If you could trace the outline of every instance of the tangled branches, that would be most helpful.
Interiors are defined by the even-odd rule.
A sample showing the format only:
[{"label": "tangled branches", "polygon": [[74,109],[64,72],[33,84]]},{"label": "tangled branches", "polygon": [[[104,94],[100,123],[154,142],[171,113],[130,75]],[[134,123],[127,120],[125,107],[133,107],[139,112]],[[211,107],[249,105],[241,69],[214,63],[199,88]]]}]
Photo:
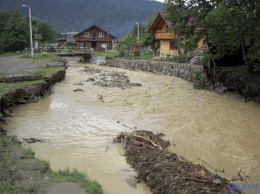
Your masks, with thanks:
[{"label": "tangled branches", "polygon": [[170,141],[165,141],[158,136],[149,131],[141,130],[137,130],[130,133],[120,133],[114,140],[114,142],[121,143],[123,144],[126,151],[127,162],[136,170],[138,174],[136,178],[138,182],[142,181],[146,182],[154,194],[191,193],[232,193],[241,193],[240,191],[234,190],[229,190],[227,186],[231,182],[207,170],[204,166],[196,165],[177,155],[171,152],[166,148],[170,145]]}]

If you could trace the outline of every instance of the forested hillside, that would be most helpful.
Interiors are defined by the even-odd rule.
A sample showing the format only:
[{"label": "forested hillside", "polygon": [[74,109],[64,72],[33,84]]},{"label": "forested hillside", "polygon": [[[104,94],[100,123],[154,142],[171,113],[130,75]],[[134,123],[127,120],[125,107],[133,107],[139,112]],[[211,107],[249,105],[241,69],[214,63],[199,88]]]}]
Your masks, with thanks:
[{"label": "forested hillside", "polygon": [[146,22],[148,18],[162,9],[162,3],[146,0],[72,0],[36,0],[1,0],[0,9],[7,10],[17,10],[24,15],[28,15],[28,9],[22,6],[23,4],[31,6],[32,12],[32,17],[40,21],[45,20],[53,26],[57,30],[60,32],[80,31],[94,24],[106,30],[110,27],[113,35],[118,36],[128,33],[132,30],[133,26],[136,22]]}]

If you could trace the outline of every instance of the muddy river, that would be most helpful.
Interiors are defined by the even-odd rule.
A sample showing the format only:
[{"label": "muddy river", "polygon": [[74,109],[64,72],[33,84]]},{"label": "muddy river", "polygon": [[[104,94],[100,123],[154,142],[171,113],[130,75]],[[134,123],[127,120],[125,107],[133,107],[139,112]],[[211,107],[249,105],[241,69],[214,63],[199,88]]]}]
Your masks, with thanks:
[{"label": "muddy river", "polygon": [[[66,79],[54,86],[52,94],[43,98],[39,102],[20,106],[16,109],[12,118],[8,118],[9,124],[4,127],[8,130],[9,135],[16,135],[20,138],[35,138],[46,139],[47,143],[23,144],[32,148],[38,158],[48,160],[54,170],[67,168],[76,169],[86,174],[90,178],[98,181],[102,186],[106,194],[129,194],[145,194],[150,193],[145,184],[131,184],[136,172],[126,163],[121,146],[112,143],[113,138],[121,131],[130,131],[136,129],[143,129],[150,130],[156,133],[165,133],[164,139],[169,140],[176,145],[169,148],[174,152],[196,163],[205,164],[210,169],[225,170],[219,174],[231,180],[240,170],[247,182],[260,184],[260,106],[252,102],[245,103],[238,96],[229,94],[221,95],[209,91],[199,90],[194,90],[191,83],[179,78],[138,71],[132,71],[99,66],[91,64],[82,64],[75,62],[70,62],[70,66],[67,70]],[[131,82],[143,84],[141,87],[132,87],[128,89],[100,87],[85,81],[89,78],[97,78],[100,74],[84,72],[84,66],[102,69],[102,72],[125,72]],[[98,99],[98,95],[103,95],[103,101]],[[83,91],[74,92],[75,89],[82,89]],[[73,85],[80,82],[84,85]]]}]

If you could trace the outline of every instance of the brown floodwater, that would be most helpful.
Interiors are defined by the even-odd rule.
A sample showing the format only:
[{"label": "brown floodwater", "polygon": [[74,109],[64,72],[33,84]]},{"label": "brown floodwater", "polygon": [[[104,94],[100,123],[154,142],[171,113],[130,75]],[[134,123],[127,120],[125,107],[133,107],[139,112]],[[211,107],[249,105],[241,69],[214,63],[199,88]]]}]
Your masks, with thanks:
[{"label": "brown floodwater", "polygon": [[[90,178],[96,180],[100,183],[107,194],[136,194],[150,194],[149,189],[143,184],[137,184],[137,188],[130,187],[126,180],[133,179],[136,174],[132,168],[127,164],[120,145],[112,143],[113,138],[120,132],[124,131],[129,132],[136,128],[150,130],[156,133],[165,133],[164,139],[169,140],[176,145],[169,147],[172,151],[195,163],[204,164],[209,170],[216,169],[225,171],[218,174],[230,180],[240,171],[248,183],[260,184],[260,106],[252,102],[244,103],[239,96],[230,94],[220,95],[209,91],[193,89],[192,83],[176,77],[158,75],[145,72],[111,68],[90,64],[82,64],[75,62],[70,62],[70,66],[67,70],[66,79],[62,82],[56,84],[53,88],[54,93],[43,98],[38,102],[17,107],[12,118],[8,118],[10,124],[5,126],[8,131],[9,135],[16,135],[20,138],[35,138],[46,139],[47,143],[23,144],[32,148],[38,158],[48,160],[54,170],[67,168],[76,169],[85,174]],[[86,65],[95,68],[100,68],[104,72],[125,72],[130,78],[130,82],[141,83],[142,87],[133,87],[129,89],[113,88],[104,88],[94,85],[90,82],[84,82],[91,77],[98,76],[98,74],[92,74],[82,71]],[[98,94],[103,95],[104,103],[96,98]],[[73,92],[78,88],[82,88],[83,92]],[[85,85],[73,85],[80,82]]]}]

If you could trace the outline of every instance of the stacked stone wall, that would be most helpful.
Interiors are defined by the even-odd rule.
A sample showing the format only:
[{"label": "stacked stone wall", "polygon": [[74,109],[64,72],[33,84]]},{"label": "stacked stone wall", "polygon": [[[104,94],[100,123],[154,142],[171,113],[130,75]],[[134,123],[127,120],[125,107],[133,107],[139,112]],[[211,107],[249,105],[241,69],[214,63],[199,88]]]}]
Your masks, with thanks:
[{"label": "stacked stone wall", "polygon": [[185,79],[192,82],[193,80],[193,72],[196,71],[203,71],[203,67],[195,65],[186,63],[177,63],[161,61],[140,60],[129,60],[117,58],[112,58],[114,59],[107,59],[105,63],[101,65],[119,68],[121,68],[133,70],[139,70],[156,73],[160,73],[166,75],[178,77]]}]

